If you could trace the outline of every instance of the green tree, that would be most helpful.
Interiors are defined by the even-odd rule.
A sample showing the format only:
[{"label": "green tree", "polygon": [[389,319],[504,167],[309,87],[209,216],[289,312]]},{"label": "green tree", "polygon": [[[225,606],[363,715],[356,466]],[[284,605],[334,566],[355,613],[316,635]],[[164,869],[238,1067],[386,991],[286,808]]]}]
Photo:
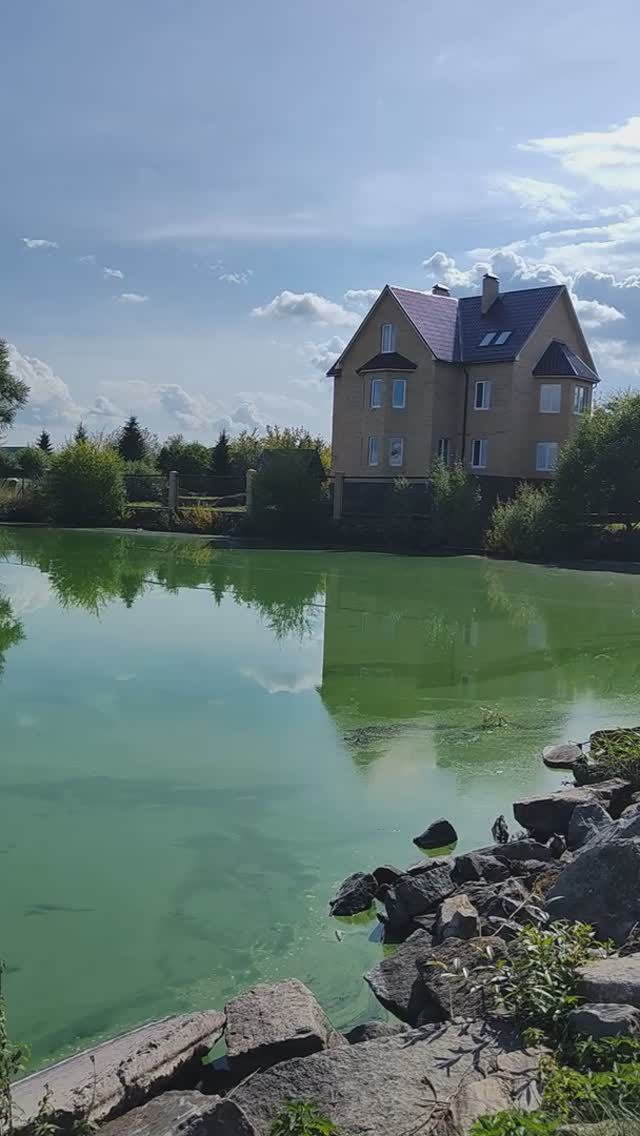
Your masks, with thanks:
[{"label": "green tree", "polygon": [[211,473],[217,476],[228,476],[231,472],[231,464],[229,440],[225,428],[220,433],[218,440],[211,452],[211,458],[210,469]]},{"label": "green tree", "polygon": [[8,347],[5,341],[0,338],[0,437],[2,437],[6,430],[13,422],[18,409],[27,402],[29,392],[27,384],[12,374],[9,360]]},{"label": "green tree", "polygon": [[120,455],[125,461],[141,461],[145,459],[146,455],[146,445],[144,436],[142,431],[135,416],[132,415],[127,421],[123,427],[119,435],[117,448]]},{"label": "green tree", "polygon": [[442,459],[438,458],[433,465],[431,479],[434,537],[438,543],[456,548],[473,546],[480,537],[480,515],[481,491],[475,478],[469,475],[462,464],[447,465]]},{"label": "green tree", "polygon": [[553,544],[553,521],[549,485],[539,487],[523,482],[517,489],[514,497],[506,502],[498,501],[492,511],[485,537],[486,548],[492,552],[505,554],[511,557],[535,558],[544,556]]},{"label": "green tree", "polygon": [[166,443],[161,447],[158,457],[158,466],[165,475],[174,470],[185,475],[195,475],[208,473],[210,455],[207,446],[197,442],[185,442],[183,435],[174,435],[167,439]]},{"label": "green tree", "polygon": [[558,517],[563,521],[572,525],[581,514],[619,513],[623,515],[629,531],[640,516],[640,393],[627,392],[615,395],[582,419],[578,433],[562,448],[552,490],[552,495]]},{"label": "green tree", "polygon": [[113,524],[123,515],[126,500],[122,461],[116,453],[107,447],[102,448],[88,440],[70,443],[52,456],[50,473],[45,490],[47,502],[55,520],[76,525]]},{"label": "green tree", "polygon": [[38,439],[36,444],[39,449],[45,453],[50,455],[53,451],[53,448],[49,433],[43,429]]},{"label": "green tree", "polygon": [[257,469],[264,447],[264,441],[258,436],[258,431],[255,429],[251,431],[244,430],[235,438],[230,441],[229,448],[231,463],[233,472],[239,475],[244,475],[248,469]]},{"label": "green tree", "polygon": [[17,462],[24,477],[29,479],[36,480],[40,479],[44,474],[48,468],[49,460],[48,455],[40,448],[36,446],[30,446],[22,449],[17,456]]},{"label": "green tree", "polygon": [[88,442],[89,438],[88,433],[82,421],[80,421],[76,429],[74,436],[74,441],[77,443],[84,443]]}]

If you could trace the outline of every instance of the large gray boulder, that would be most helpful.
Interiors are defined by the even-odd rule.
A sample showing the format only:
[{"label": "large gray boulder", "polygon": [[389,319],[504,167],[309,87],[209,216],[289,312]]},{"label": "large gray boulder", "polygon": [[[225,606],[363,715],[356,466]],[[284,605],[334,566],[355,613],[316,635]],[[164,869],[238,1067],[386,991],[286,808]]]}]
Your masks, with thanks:
[{"label": "large gray boulder", "polygon": [[448,895],[452,894],[455,888],[451,873],[453,862],[438,864],[416,875],[405,874],[389,889],[385,901],[387,916],[391,927],[401,927],[410,923],[415,916],[427,914],[434,910]]},{"label": "large gray boulder", "polygon": [[493,1015],[496,1011],[496,1001],[494,993],[484,981],[496,960],[505,956],[507,948],[504,939],[494,936],[486,936],[465,941],[449,939],[441,945],[432,947],[416,959],[416,966],[422,983],[423,1003],[418,1024],[447,1020],[451,1018],[481,1019]]},{"label": "large gray boulder", "polygon": [[207,1136],[212,1118],[221,1101],[221,1097],[213,1095],[208,1096],[194,1090],[189,1091],[169,1091],[101,1127],[100,1132],[108,1136],[179,1136]]},{"label": "large gray boulder", "polygon": [[631,1005],[606,1003],[586,1003],[570,1011],[567,1017],[567,1027],[571,1035],[582,1035],[596,1038],[623,1036],[637,1036],[640,1032],[640,1011]]},{"label": "large gray boulder", "polygon": [[579,970],[579,992],[588,1002],[599,1003],[614,1003],[640,1008],[640,955],[631,955],[624,957],[613,956],[591,962]]},{"label": "large gray boulder", "polygon": [[417,968],[417,960],[426,954],[432,946],[432,936],[426,931],[417,931],[391,955],[384,959],[365,974],[365,980],[382,1006],[402,1021],[412,1025],[416,1024],[425,1005],[426,997]]},{"label": "large gray boulder", "polygon": [[430,824],[424,832],[414,838],[413,842],[421,849],[432,850],[443,848],[456,843],[458,839],[458,835],[454,827],[448,820],[441,818]]},{"label": "large gray boulder", "polygon": [[170,1017],[151,1023],[40,1071],[16,1083],[13,1087],[14,1127],[19,1128],[29,1126],[37,1115],[41,1101],[48,1091],[48,1110],[55,1122],[66,1128],[89,1115],[91,1122],[96,1124],[119,1115],[167,1089],[195,1085],[201,1071],[201,1060],[223,1035],[225,1014],[212,1010]]},{"label": "large gray boulder", "polygon": [[613,824],[612,819],[604,807],[595,801],[591,801],[578,805],[573,811],[569,824],[567,844],[570,850],[577,850],[585,844],[599,831]]},{"label": "large gray boulder", "polygon": [[497,859],[509,864],[515,861],[519,863],[528,860],[533,860],[537,862],[551,862],[554,858],[550,849],[546,844],[531,838],[524,837],[512,840],[505,844],[492,846],[488,849],[481,851],[492,855]]},{"label": "large gray boulder", "polygon": [[515,802],[513,808],[515,818],[523,827],[532,832],[540,839],[547,839],[555,833],[567,836],[573,811],[578,805],[594,802],[601,804],[614,818],[619,817],[624,808],[631,802],[631,783],[618,778],[614,778],[607,781],[581,787],[570,787],[555,793],[534,796]]},{"label": "large gray boulder", "polygon": [[257,985],[229,1002],[225,1008],[227,1021],[225,1036],[228,1057],[233,1069],[243,1072],[260,1067],[266,1067],[277,1062],[310,1054],[333,1044],[346,1044],[342,1036],[336,1033],[310,990],[300,981],[292,979],[278,983]]},{"label": "large gray boulder", "polygon": [[372,1020],[355,1026],[344,1034],[345,1038],[351,1045],[376,1040],[384,1039],[407,1031],[408,1026],[401,1022],[385,1022]]},{"label": "large gray boulder", "polygon": [[581,760],[582,754],[582,750],[578,745],[570,744],[562,744],[558,745],[548,746],[543,750],[543,761],[546,766],[552,769],[569,770],[573,769],[577,761]]},{"label": "large gray boulder", "polygon": [[444,900],[439,913],[436,935],[441,942],[451,938],[466,940],[477,937],[480,929],[478,913],[466,894],[462,893],[450,897]]},{"label": "large gray boulder", "polygon": [[330,913],[334,916],[352,916],[369,910],[374,902],[378,888],[378,882],[373,875],[357,872],[348,877],[341,885],[334,899],[330,901]]},{"label": "large gray boulder", "polygon": [[[586,846],[571,864],[567,865],[546,897],[546,910],[552,920],[582,921],[593,925],[600,938],[608,938],[619,944],[623,943],[633,927],[640,919],[640,838],[598,841],[596,836],[595,841]],[[612,999],[592,998],[600,1001]]]},{"label": "large gray boulder", "polygon": [[466,1136],[477,1117],[514,1108],[529,1112],[540,1105],[538,1074],[541,1051],[524,1049],[518,1033],[508,1024],[471,1023],[431,1027],[282,1064],[254,1076],[232,1092],[209,1129],[212,1136],[265,1136],[287,1100],[313,1100],[320,1111],[348,1136],[405,1136],[411,1132],[428,1132],[430,1136]]},{"label": "large gray boulder", "polygon": [[452,879],[457,884],[463,884],[469,882],[477,882],[483,880],[489,882],[500,882],[510,875],[507,863],[492,855],[479,852],[472,852],[457,857],[452,872]]}]

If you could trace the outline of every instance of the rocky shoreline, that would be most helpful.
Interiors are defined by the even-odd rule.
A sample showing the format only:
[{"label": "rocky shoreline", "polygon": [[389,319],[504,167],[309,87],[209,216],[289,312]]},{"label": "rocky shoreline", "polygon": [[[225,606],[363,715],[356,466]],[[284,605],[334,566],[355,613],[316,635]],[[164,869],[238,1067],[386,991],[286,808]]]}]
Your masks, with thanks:
[{"label": "rocky shoreline", "polygon": [[[543,1051],[525,1046],[517,1023],[506,1018],[483,974],[510,951],[523,926],[566,920],[591,923],[599,938],[613,940],[616,952],[586,965],[580,975],[582,1003],[573,1013],[571,1027],[576,1033],[600,1037],[640,1034],[640,794],[635,801],[632,783],[620,777],[594,780],[595,765],[578,746],[546,749],[543,760],[551,767],[574,770],[575,784],[513,803],[514,818],[525,830],[510,839],[503,817],[494,824],[495,843],[471,852],[430,856],[404,870],[387,864],[348,877],[330,904],[331,914],[338,917],[374,910],[383,926],[383,940],[397,948],[363,976],[374,994],[396,1022],[369,1022],[342,1034],[334,1029],[311,992],[297,979],[254,987],[217,1010],[181,1015],[145,1026],[16,1083],[13,1094],[15,1128],[33,1132],[43,1112],[68,1133],[90,1123],[109,1136],[209,1135],[266,1136],[287,1100],[313,1100],[344,1136],[401,1136],[418,1129],[434,1136],[464,1136],[479,1116],[513,1108],[530,1111],[540,1104],[539,1066]],[[435,821],[413,842],[432,851],[456,838],[455,828],[445,819]],[[226,1060],[203,1065],[203,1058],[224,1039]]]}]

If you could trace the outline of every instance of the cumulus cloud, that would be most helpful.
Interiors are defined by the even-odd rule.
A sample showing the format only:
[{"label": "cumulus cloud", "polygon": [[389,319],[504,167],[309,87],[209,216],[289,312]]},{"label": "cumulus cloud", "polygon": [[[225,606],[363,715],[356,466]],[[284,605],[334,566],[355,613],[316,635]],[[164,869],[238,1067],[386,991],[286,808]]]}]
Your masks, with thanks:
[{"label": "cumulus cloud", "polygon": [[531,260],[506,247],[487,253],[486,259],[478,260],[467,269],[460,268],[454,259],[440,250],[423,262],[423,267],[434,280],[443,283],[453,291],[463,292],[476,291],[480,288],[483,275],[487,272],[491,272],[499,277],[504,288],[519,288],[566,283],[570,279],[553,264]]},{"label": "cumulus cloud", "polygon": [[574,306],[584,328],[591,329],[622,320],[626,317],[617,309],[606,304],[601,303],[595,300],[582,299],[573,293],[572,298]]},{"label": "cumulus cloud", "polygon": [[19,413],[19,421],[44,425],[67,424],[78,421],[82,410],[76,403],[63,379],[56,375],[48,364],[38,358],[21,354],[14,345],[8,344],[9,367],[12,373],[27,384],[29,391],[28,402]]},{"label": "cumulus cloud", "polygon": [[86,414],[88,416],[92,415],[101,418],[115,419],[124,417],[124,412],[106,396],[97,396],[92,406],[87,409]]},{"label": "cumulus cloud", "polygon": [[21,239],[27,248],[31,250],[50,249],[59,248],[58,242],[41,238],[37,238],[22,237]]},{"label": "cumulus cloud", "polygon": [[107,267],[103,267],[103,274],[105,279],[112,278],[123,280],[124,278],[124,273],[120,270]]},{"label": "cumulus cloud", "polygon": [[181,426],[191,430],[209,429],[213,415],[213,409],[205,398],[191,395],[179,384],[164,384],[155,388],[161,406],[169,416],[178,422]]},{"label": "cumulus cloud", "polygon": [[303,346],[310,366],[315,370],[325,373],[341,354],[346,346],[346,340],[336,335],[324,342],[308,342]]},{"label": "cumulus cloud", "polygon": [[251,315],[260,318],[271,317],[283,319],[307,320],[327,325],[347,327],[356,327],[360,321],[360,317],[357,313],[349,311],[341,305],[313,292],[295,293],[285,289],[264,306],[253,308]]},{"label": "cumulus cloud", "polygon": [[128,304],[139,304],[148,302],[151,298],[149,296],[133,292],[127,292],[119,295],[116,299],[118,302]]},{"label": "cumulus cloud", "polygon": [[363,311],[368,310],[379,296],[381,289],[371,288],[373,289],[350,289],[345,292],[344,297],[345,304],[355,307]]},{"label": "cumulus cloud", "polygon": [[575,215],[577,193],[573,190],[555,183],[522,176],[513,176],[500,179],[497,184],[500,189],[517,199],[522,209],[538,219],[545,220],[567,218]]},{"label": "cumulus cloud", "polygon": [[570,174],[600,188],[616,191],[640,191],[640,116],[629,117],[625,125],[613,125],[608,130],[581,132],[560,136],[533,139],[522,145],[521,149],[554,158]]}]

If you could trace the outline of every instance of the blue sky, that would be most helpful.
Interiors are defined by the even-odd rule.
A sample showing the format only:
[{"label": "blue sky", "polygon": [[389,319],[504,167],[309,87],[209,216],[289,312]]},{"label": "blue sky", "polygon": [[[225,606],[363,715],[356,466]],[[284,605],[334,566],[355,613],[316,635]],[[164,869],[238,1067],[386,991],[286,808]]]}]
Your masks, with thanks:
[{"label": "blue sky", "polygon": [[131,412],[162,435],[178,431],[210,441],[223,423],[232,429],[278,421],[329,434],[331,387],[323,374],[384,282],[428,289],[437,278],[461,294],[475,291],[487,264],[497,272],[504,288],[563,280],[571,288],[604,379],[602,390],[640,384],[640,109],[637,80],[638,6],[625,0],[502,4],[416,0],[237,1],[202,0],[2,0],[0,255],[0,334],[12,344],[13,367],[31,384],[32,397],[6,442],[26,443],[45,425],[57,439],[69,434],[81,416],[92,429],[112,428]]}]

